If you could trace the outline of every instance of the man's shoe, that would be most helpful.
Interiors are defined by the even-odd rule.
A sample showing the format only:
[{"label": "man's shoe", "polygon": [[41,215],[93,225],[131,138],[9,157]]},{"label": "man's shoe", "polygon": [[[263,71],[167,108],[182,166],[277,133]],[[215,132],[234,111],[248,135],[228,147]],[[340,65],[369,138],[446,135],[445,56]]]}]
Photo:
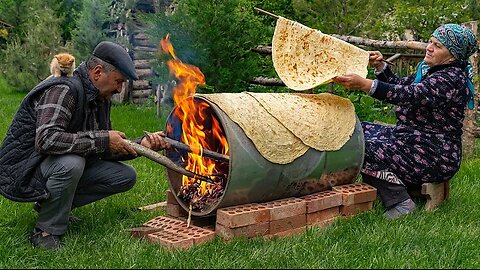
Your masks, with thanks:
[{"label": "man's shoe", "polygon": [[411,198],[408,199],[402,202],[398,203],[393,207],[384,213],[384,216],[389,219],[393,220],[410,213],[414,212],[416,208],[416,205]]},{"label": "man's shoe", "polygon": [[[69,215],[68,219],[69,223],[75,223],[81,221],[81,219],[75,216],[71,215]],[[41,204],[39,202],[35,202],[33,206],[33,209],[38,213],[40,212],[41,208]]]},{"label": "man's shoe", "polygon": [[61,247],[62,243],[61,238],[61,236],[57,235],[53,235],[45,232],[37,228],[34,228],[31,236],[30,241],[34,247],[39,247],[48,250],[56,250]]}]

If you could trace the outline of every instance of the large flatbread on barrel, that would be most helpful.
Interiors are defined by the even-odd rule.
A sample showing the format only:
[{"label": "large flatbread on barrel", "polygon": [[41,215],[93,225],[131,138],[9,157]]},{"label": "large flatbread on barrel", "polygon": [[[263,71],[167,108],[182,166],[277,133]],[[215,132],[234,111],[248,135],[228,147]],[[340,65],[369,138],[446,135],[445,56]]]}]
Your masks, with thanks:
[{"label": "large flatbread on barrel", "polygon": [[337,75],[343,75],[347,73],[355,73],[365,78],[368,72],[367,67],[369,59],[368,52],[344,41],[305,26],[297,22],[289,20],[280,16],[276,21],[276,26],[272,42],[272,58],[274,67],[278,75],[288,88],[299,91],[307,90],[328,82]]},{"label": "large flatbread on barrel", "polygon": [[354,107],[350,100],[339,96],[327,93],[317,94],[298,94],[278,93],[274,94],[266,93],[248,93],[252,96],[275,118],[280,122],[306,145],[320,151],[335,151],[340,149],[350,138],[354,131],[356,120],[356,116]]},{"label": "large flatbread on barrel", "polygon": [[196,94],[205,98],[217,105],[229,118],[240,126],[247,136],[253,143],[262,156],[273,163],[286,164],[291,162],[305,153],[309,148],[280,122],[265,110],[259,102],[247,93],[220,93],[216,94]]}]

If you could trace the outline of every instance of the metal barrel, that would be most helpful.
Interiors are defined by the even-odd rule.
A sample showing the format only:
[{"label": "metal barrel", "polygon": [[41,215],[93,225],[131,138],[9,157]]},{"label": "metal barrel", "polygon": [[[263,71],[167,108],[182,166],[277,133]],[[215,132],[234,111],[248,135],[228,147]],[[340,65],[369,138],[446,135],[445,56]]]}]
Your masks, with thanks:
[{"label": "metal barrel", "polygon": [[[265,202],[283,198],[302,196],[331,189],[332,186],[353,183],[359,174],[364,158],[364,137],[362,127],[357,116],[356,118],[355,129],[349,140],[338,151],[327,151],[323,152],[310,148],[305,154],[288,164],[278,164],[270,162],[261,155],[253,143],[246,135],[240,126],[231,120],[217,105],[202,97],[195,96],[194,100],[208,103],[222,126],[229,145],[230,157],[228,176],[223,195],[217,202],[199,211],[192,211],[193,216],[206,216],[214,214],[220,208],[241,204]],[[182,175],[167,168],[167,175],[170,189],[175,195],[180,190]],[[184,201],[176,196],[178,202],[187,212],[190,208]],[[178,121],[172,112],[166,122]]]}]

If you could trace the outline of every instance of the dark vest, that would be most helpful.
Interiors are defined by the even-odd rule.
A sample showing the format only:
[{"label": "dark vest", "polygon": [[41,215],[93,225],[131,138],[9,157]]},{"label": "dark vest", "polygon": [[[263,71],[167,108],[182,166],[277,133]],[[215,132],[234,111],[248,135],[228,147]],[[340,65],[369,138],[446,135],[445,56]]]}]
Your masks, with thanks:
[{"label": "dark vest", "polygon": [[67,131],[74,132],[82,130],[82,126],[84,121],[84,114],[85,92],[79,75],[76,72],[73,77],[55,77],[51,76],[40,83],[25,96],[18,109],[8,130],[5,138],[0,148],[0,194],[11,200],[22,202],[36,201],[48,198],[49,194],[45,187],[45,183],[37,180],[32,177],[36,168],[46,156],[35,151],[36,115],[34,101],[51,86],[63,84],[68,86],[73,92],[76,99],[77,108],[73,115]]}]

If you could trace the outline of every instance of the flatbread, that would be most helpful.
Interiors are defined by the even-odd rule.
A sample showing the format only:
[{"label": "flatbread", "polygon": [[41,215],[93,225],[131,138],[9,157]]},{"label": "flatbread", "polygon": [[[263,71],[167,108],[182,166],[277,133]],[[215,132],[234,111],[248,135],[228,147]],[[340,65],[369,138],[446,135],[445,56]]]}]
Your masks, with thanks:
[{"label": "flatbread", "polygon": [[288,164],[305,153],[310,148],[306,145],[275,118],[265,110],[259,102],[247,93],[220,93],[216,94],[196,94],[203,97],[217,105],[229,118],[240,126],[248,138],[252,141],[256,148],[264,158],[274,163],[283,164]]},{"label": "flatbread", "polygon": [[297,137],[306,145],[320,151],[335,151],[340,149],[350,138],[354,131],[356,120],[355,108],[350,100],[339,96],[327,93],[315,94],[298,94],[278,93],[274,94],[266,93],[247,93],[253,97],[276,119]]},{"label": "flatbread", "polygon": [[324,34],[318,30],[312,29],[294,21],[279,16],[276,23],[276,26],[272,42],[272,58],[274,67],[280,79],[285,83],[288,88],[299,91],[311,89],[322,84],[330,82],[335,76],[342,75],[349,73],[355,73],[365,78],[368,72],[367,68],[369,59],[369,53],[364,50],[337,38]]}]

